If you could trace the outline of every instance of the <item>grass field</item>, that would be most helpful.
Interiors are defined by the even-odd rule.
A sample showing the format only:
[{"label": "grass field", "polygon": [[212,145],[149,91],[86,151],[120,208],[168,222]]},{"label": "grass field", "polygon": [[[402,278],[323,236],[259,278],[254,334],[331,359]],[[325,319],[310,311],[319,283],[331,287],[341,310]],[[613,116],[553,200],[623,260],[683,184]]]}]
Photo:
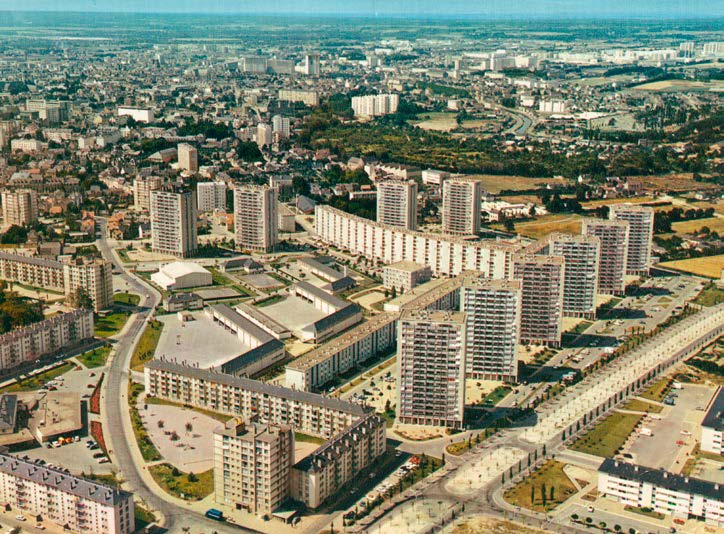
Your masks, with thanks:
[{"label": "grass field", "polygon": [[670,387],[671,379],[665,377],[655,382],[644,391],[639,397],[655,401],[660,402],[664,399]]},{"label": "grass field", "polygon": [[457,113],[451,112],[431,112],[419,116],[419,119],[411,123],[422,129],[427,130],[447,132],[458,128],[457,118]]},{"label": "grass field", "polygon": [[716,256],[711,256],[666,262],[658,264],[659,266],[710,278],[719,278],[724,265],[724,255],[718,255]]},{"label": "grass field", "polygon": [[[650,196],[645,196],[641,197],[621,198],[595,200],[581,203],[584,208],[589,209],[604,205],[627,204],[638,204],[643,203],[650,202],[654,200],[654,198]],[[669,205],[667,209],[672,209]]]},{"label": "grass field", "polygon": [[714,217],[710,218],[700,219],[677,222],[672,224],[672,229],[675,233],[681,235],[696,232],[704,227],[708,227],[712,232],[716,231],[718,233],[724,233],[724,217]]},{"label": "grass field", "polygon": [[95,322],[95,335],[99,337],[106,338],[110,337],[118,333],[124,326],[130,315],[130,312],[126,311],[115,311],[103,317],[98,317]]},{"label": "grass field", "polygon": [[706,82],[690,80],[665,80],[647,83],[633,87],[634,90],[642,91],[663,92],[677,92],[700,91],[714,91],[724,89],[724,83],[717,81]]},{"label": "grass field", "polygon": [[131,362],[131,366],[132,370],[142,371],[144,364],[152,359],[160,337],[164,325],[159,321],[153,321],[148,323],[141,338],[138,343],[134,351]]},{"label": "grass field", "polygon": [[29,378],[20,380],[15,383],[0,389],[0,393],[8,393],[33,391],[39,389],[47,383],[55,378],[60,376],[71,370],[75,367],[74,363],[66,362],[54,368]]},{"label": "grass field", "polygon": [[167,463],[154,465],[149,467],[149,471],[157,483],[168,493],[185,500],[200,500],[209,495],[213,490],[213,469],[197,474],[182,472]]},{"label": "grass field", "polygon": [[[545,237],[552,233],[558,232],[574,234],[580,234],[582,226],[582,216],[575,214],[552,214],[540,217],[533,220],[515,224],[515,231],[524,236],[536,239],[540,239]],[[497,228],[499,225],[490,225]],[[500,229],[503,229],[501,224]]]},{"label": "grass field", "polygon": [[131,306],[137,306],[140,301],[140,296],[125,292],[123,293],[118,293],[114,295],[114,302],[119,304],[123,304]]},{"label": "grass field", "polygon": [[713,283],[711,283],[705,287],[693,301],[693,303],[703,306],[715,306],[724,301],[724,290],[718,287]]},{"label": "grass field", "polygon": [[129,382],[128,395],[129,409],[135,438],[142,456],[144,460],[149,462],[163,459],[161,455],[151,440],[145,428],[142,418],[136,405],[139,396],[144,390],[144,384]]},{"label": "grass field", "polygon": [[312,443],[320,445],[325,443],[325,439],[321,438],[300,432],[294,432],[295,441]]},{"label": "grass field", "polygon": [[88,368],[104,367],[111,350],[111,346],[104,346],[84,353],[75,359]]},{"label": "grass field", "polygon": [[618,412],[614,412],[604,420],[573,443],[570,447],[573,450],[603,457],[613,457],[626,440],[643,416],[636,414],[625,414]]},{"label": "grass field", "polygon": [[576,492],[576,488],[563,470],[565,464],[554,460],[549,460],[539,469],[515,486],[505,491],[504,496],[505,500],[511,504],[539,512],[547,512],[555,508]]},{"label": "grass field", "polygon": [[471,177],[480,181],[484,190],[491,193],[496,194],[503,190],[526,190],[537,189],[543,187],[549,183],[556,183],[562,186],[566,184],[566,180],[547,178],[531,178],[522,176],[506,175],[472,175]]},{"label": "grass field", "polygon": [[638,399],[631,399],[622,406],[622,409],[625,410],[641,412],[660,413],[663,409],[661,405],[654,404]]}]

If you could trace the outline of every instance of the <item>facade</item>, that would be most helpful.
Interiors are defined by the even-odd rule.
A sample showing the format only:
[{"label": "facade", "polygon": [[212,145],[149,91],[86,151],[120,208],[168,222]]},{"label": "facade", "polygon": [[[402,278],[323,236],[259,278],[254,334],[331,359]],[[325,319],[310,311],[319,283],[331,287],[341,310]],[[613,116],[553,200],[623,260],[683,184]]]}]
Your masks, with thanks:
[{"label": "facade", "polygon": [[268,124],[262,123],[257,124],[256,139],[257,145],[261,148],[272,144],[273,140],[273,126]]},{"label": "facade", "polygon": [[296,103],[299,102],[311,107],[315,107],[319,105],[319,95],[318,91],[293,89],[279,89],[278,96],[279,101],[284,102]]},{"label": "facade", "polygon": [[246,423],[240,419],[230,419],[224,427],[214,432],[214,485],[216,502],[238,507],[258,515],[271,514],[286,501],[290,493],[290,472],[294,459],[294,434],[289,426],[264,425],[253,421]]},{"label": "facade", "polygon": [[177,148],[179,168],[185,170],[192,172],[198,172],[198,151],[194,146],[184,143],[180,143]]},{"label": "facade", "polygon": [[18,190],[4,190],[1,195],[4,225],[7,227],[15,225],[20,226],[24,226],[38,219],[37,193],[33,190],[27,189],[20,189]]},{"label": "facade", "polygon": [[724,387],[720,387],[708,406],[706,414],[701,424],[701,451],[720,455],[724,454]]},{"label": "facade", "polygon": [[199,213],[205,213],[212,212],[216,210],[226,211],[226,193],[227,187],[224,182],[201,182],[197,184],[196,196],[197,194],[197,209]]},{"label": "facade", "polygon": [[514,251],[521,249],[520,245],[501,243],[491,240],[474,242],[457,237],[411,231],[372,221],[327,206],[317,205],[315,209],[315,231],[323,242],[379,262],[389,264],[401,261],[408,261],[429,266],[435,276],[456,276],[466,270],[480,271],[484,277],[501,279],[509,277],[510,262]]},{"label": "facade", "polygon": [[421,175],[422,183],[426,185],[430,185],[440,187],[443,185],[444,181],[450,178],[450,173],[446,171],[439,170],[433,169],[427,169],[423,170]]},{"label": "facade", "polygon": [[355,116],[366,118],[386,115],[396,113],[399,105],[399,95],[395,94],[380,94],[378,95],[356,96],[352,98],[352,108]]},{"label": "facade", "polygon": [[626,260],[626,274],[633,275],[648,274],[651,261],[654,227],[654,208],[636,205],[618,204],[610,207],[610,219],[620,221],[625,221],[629,223],[629,236]]},{"label": "facade", "polygon": [[682,519],[696,518],[710,525],[720,528],[724,527],[724,494],[719,484],[672,473],[662,470],[630,464],[607,458],[598,469],[598,493],[613,499],[625,505],[637,508],[647,508],[659,513]]},{"label": "facade", "polygon": [[35,287],[57,291],[63,291],[67,296],[79,288],[86,290],[93,301],[96,312],[113,304],[113,294],[112,264],[104,260],[74,261],[63,263],[56,261],[8,253],[0,252],[0,278],[7,281],[22,283]]},{"label": "facade", "polygon": [[509,382],[516,382],[518,373],[518,345],[521,311],[521,283],[517,281],[489,280],[468,277],[461,288],[460,309],[466,316],[466,354],[465,369],[467,378],[502,380]]},{"label": "facade", "polygon": [[133,184],[134,208],[140,211],[150,211],[150,204],[151,192],[160,189],[164,182],[163,178],[159,176],[140,176],[135,178]]},{"label": "facade", "polygon": [[521,281],[521,295],[520,342],[527,344],[537,344],[551,346],[559,346],[561,341],[562,327],[563,290],[565,275],[565,259],[558,256],[543,256],[526,254],[515,257],[512,279]]},{"label": "facade", "polygon": [[270,252],[278,242],[278,221],[277,200],[278,194],[276,189],[267,186],[249,185],[245,185],[234,188],[234,221],[235,243],[240,248],[260,252]]},{"label": "facade", "polygon": [[293,360],[285,367],[285,383],[287,387],[303,391],[317,390],[341,374],[377,355],[390,350],[395,346],[397,329],[397,314],[380,314],[371,317],[365,322],[323,345]]},{"label": "facade", "polygon": [[133,494],[87,479],[72,475],[61,469],[49,467],[11,455],[4,446],[0,451],[0,499],[17,510],[32,516],[41,516],[45,520],[72,531],[93,534],[130,534],[135,531],[134,505]]},{"label": "facade", "polygon": [[316,286],[304,281],[299,281],[289,289],[290,293],[309,302],[318,310],[325,314],[325,316],[299,329],[296,335],[303,341],[312,341],[318,344],[358,323],[362,320],[362,311],[359,305],[342,300]]},{"label": "facade", "polygon": [[583,221],[582,234],[589,236],[599,237],[600,243],[600,252],[599,265],[598,288],[599,293],[615,295],[623,295],[625,291],[625,279],[627,260],[627,254],[629,238],[629,225],[628,221],[589,219]]},{"label": "facade", "polygon": [[579,235],[553,234],[548,237],[550,255],[563,257],[565,261],[565,275],[563,293],[563,315],[567,317],[578,317],[591,320],[596,318],[596,298],[598,291],[599,263],[600,255],[600,239],[593,236]]},{"label": "facade", "polygon": [[170,189],[166,190],[155,190],[150,193],[150,210],[152,245],[152,251],[159,253],[184,258],[195,255],[198,249],[196,220],[197,215],[193,192],[181,189]]},{"label": "facade", "polygon": [[84,260],[80,259],[63,264],[63,284],[66,295],[73,293],[79,289],[86,291],[90,297],[96,311],[110,307],[113,303],[113,275],[111,262],[102,259]]},{"label": "facade", "polygon": [[5,372],[16,367],[21,364],[32,362],[38,359],[51,354],[67,346],[75,345],[84,340],[92,338],[94,334],[94,320],[92,310],[80,310],[64,313],[30,325],[13,330],[0,336],[0,372]]},{"label": "facade", "polygon": [[294,499],[304,503],[311,509],[317,508],[336,493],[342,485],[353,482],[362,469],[373,468],[375,461],[386,451],[385,422],[377,413],[371,413],[352,424],[344,433],[334,437],[292,467],[291,494]]},{"label": "facade", "polygon": [[472,178],[459,177],[444,180],[442,187],[443,194],[442,211],[442,232],[457,235],[475,235],[480,232],[481,222],[481,209],[482,189],[480,181]]},{"label": "facade", "polygon": [[417,286],[430,280],[432,273],[431,269],[427,266],[410,262],[403,261],[383,267],[383,286],[387,289],[395,289],[400,292],[406,292],[411,290]]},{"label": "facade", "polygon": [[377,223],[412,230],[417,229],[417,196],[418,190],[416,182],[412,180],[406,181],[393,179],[381,181],[377,185]]},{"label": "facade", "polygon": [[465,385],[466,315],[458,312],[420,310],[403,312],[399,320],[398,337],[398,392],[397,419],[400,423],[461,428],[463,424]]},{"label": "facade", "polygon": [[275,115],[272,119],[272,124],[273,132],[281,138],[289,138],[291,131],[291,122],[289,118],[279,115]]},{"label": "facade", "polygon": [[129,107],[118,107],[118,116],[128,116],[132,118],[137,122],[149,123],[154,121],[154,114],[153,110],[147,108]]}]

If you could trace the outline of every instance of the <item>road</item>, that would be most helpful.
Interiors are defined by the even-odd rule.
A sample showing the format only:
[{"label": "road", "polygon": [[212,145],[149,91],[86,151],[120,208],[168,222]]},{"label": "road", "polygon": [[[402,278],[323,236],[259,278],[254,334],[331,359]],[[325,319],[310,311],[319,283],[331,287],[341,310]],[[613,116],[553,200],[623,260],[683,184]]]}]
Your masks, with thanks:
[{"label": "road", "polygon": [[164,498],[163,489],[151,487],[143,476],[140,453],[137,449],[129,415],[127,393],[130,374],[129,370],[132,353],[146,323],[161,299],[160,294],[127,271],[123,264],[115,256],[106,238],[106,220],[99,219],[100,238],[95,242],[103,257],[112,263],[114,268],[133,291],[141,295],[139,311],[133,315],[132,323],[118,339],[115,345],[115,354],[108,369],[101,398],[106,427],[104,432],[113,464],[118,468],[126,489],[132,492],[149,507],[163,516],[162,524],[169,532],[181,532],[184,527],[204,528],[210,531],[235,533],[242,531],[250,532],[254,531],[214,521],[180,506]]}]

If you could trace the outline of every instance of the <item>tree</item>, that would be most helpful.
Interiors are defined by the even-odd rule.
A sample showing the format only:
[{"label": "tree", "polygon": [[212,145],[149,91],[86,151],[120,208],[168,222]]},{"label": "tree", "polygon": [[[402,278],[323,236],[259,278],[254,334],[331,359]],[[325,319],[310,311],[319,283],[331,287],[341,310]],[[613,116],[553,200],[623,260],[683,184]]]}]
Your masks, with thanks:
[{"label": "tree", "polygon": [[190,483],[194,483],[198,481],[198,477],[192,472],[191,471],[188,475],[188,480]]},{"label": "tree", "polygon": [[551,486],[550,491],[550,501],[552,501],[553,502],[555,498],[555,487],[553,486]]},{"label": "tree", "polygon": [[530,499],[531,505],[533,505],[535,500],[535,487],[532,483],[531,485],[531,492]]},{"label": "tree", "polygon": [[543,507],[545,507],[547,503],[547,498],[546,485],[544,482],[541,486],[541,495]]},{"label": "tree", "polygon": [[81,309],[93,309],[94,307],[93,301],[90,295],[86,289],[82,287],[78,287],[73,291],[70,292],[67,298],[68,305],[74,308]]},{"label": "tree", "polygon": [[615,532],[620,532],[622,529],[621,525],[617,524],[613,526]]},{"label": "tree", "polygon": [[172,476],[177,477],[181,474],[179,470],[174,466],[172,469]]}]

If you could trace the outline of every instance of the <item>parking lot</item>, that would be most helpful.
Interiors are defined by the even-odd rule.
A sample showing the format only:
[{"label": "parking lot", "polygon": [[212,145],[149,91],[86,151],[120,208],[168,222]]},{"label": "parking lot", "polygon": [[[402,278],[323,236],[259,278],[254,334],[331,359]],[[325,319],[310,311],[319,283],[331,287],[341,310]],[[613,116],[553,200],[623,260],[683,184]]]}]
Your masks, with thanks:
[{"label": "parking lot", "polygon": [[672,395],[676,395],[674,406],[666,406],[660,414],[651,414],[645,418],[643,426],[651,430],[653,435],[649,436],[638,434],[628,451],[633,456],[632,461],[640,465],[656,468],[662,468],[679,474],[686,460],[686,453],[691,451],[699,435],[700,423],[704,416],[705,412],[702,408],[706,406],[715,392],[711,386],[685,384],[681,390],[672,390]]},{"label": "parking lot", "polygon": [[[56,448],[38,447],[17,453],[22,456],[27,456],[33,459],[37,459],[42,460],[49,464],[68,469],[75,474],[108,474],[112,472],[112,463],[99,463],[104,456],[100,448],[91,450],[87,446],[87,441],[92,439],[89,437],[83,437],[80,441],[61,446]],[[94,455],[99,457],[94,459]]]}]

